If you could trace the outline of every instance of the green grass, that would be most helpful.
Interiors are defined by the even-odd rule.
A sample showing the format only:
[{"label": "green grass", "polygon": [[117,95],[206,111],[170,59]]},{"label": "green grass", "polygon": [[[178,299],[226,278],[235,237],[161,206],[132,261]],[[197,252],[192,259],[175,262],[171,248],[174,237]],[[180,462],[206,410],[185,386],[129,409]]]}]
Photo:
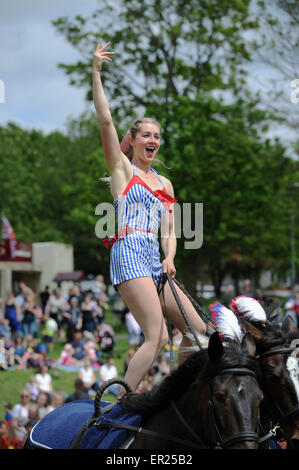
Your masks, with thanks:
[{"label": "green grass", "polygon": [[[36,369],[31,368],[27,370],[8,370],[6,371],[0,370],[0,420],[4,419],[5,412],[4,405],[11,402],[12,406],[20,402],[20,393],[32,375],[35,375]],[[115,364],[119,373],[119,377],[123,376],[124,361],[126,353],[129,347],[126,328],[122,325],[119,317],[108,311],[105,321],[113,327],[116,333],[115,345],[113,356],[115,360]],[[68,372],[57,369],[55,374],[50,373],[52,377],[53,390],[61,390],[68,395],[74,391],[74,382],[78,374],[77,372]],[[48,353],[48,357],[54,359],[58,359],[65,342],[58,341],[54,343],[53,353]],[[106,394],[104,400],[107,401],[114,401],[115,397],[110,394]],[[99,372],[97,369],[95,372],[97,380],[99,377]],[[103,355],[104,361],[107,355]]]}]

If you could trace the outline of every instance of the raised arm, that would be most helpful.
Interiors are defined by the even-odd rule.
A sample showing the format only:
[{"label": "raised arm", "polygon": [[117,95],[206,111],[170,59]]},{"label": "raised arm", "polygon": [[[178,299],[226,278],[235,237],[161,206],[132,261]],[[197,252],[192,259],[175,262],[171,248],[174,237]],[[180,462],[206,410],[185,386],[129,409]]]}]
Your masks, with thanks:
[{"label": "raised arm", "polygon": [[109,42],[102,46],[102,40],[100,40],[94,53],[92,70],[93,92],[93,99],[100,127],[103,147],[106,163],[110,174],[112,174],[116,167],[120,165],[124,157],[121,151],[118,136],[114,126],[107,99],[104,92],[100,74],[102,67],[103,60],[112,61],[109,55],[113,55],[115,53],[106,50],[110,44]]}]

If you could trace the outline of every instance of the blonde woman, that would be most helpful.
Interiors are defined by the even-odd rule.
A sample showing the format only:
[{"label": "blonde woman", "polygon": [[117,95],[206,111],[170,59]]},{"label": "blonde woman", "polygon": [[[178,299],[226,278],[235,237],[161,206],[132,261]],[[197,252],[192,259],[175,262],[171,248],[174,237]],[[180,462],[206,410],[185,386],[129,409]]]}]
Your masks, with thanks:
[{"label": "blonde woman", "polygon": [[[135,121],[120,145],[102,84],[101,75],[103,61],[112,61],[113,52],[108,51],[109,42],[104,45],[100,40],[94,53],[92,71],[94,104],[97,113],[105,159],[110,176],[110,188],[118,218],[119,232],[105,241],[106,246],[111,248],[110,269],[111,280],[143,331],[145,339],[143,344],[136,352],[130,362],[124,378],[134,391],[147,373],[161,350],[168,342],[168,335],[157,290],[157,286],[162,273],[169,272],[173,278],[176,273],[174,262],[176,250],[172,205],[175,201],[173,186],[169,179],[159,175],[152,165],[158,153],[161,141],[160,124],[151,118],[145,118]],[[165,291],[166,308],[171,321],[183,334],[182,347],[190,345],[190,341],[185,334],[188,330],[168,284],[166,284]],[[204,334],[206,330],[205,325],[184,293],[176,286],[177,291],[192,325],[199,333]],[[160,261],[159,245],[157,234],[162,220],[168,224],[167,236],[160,238],[165,260]],[[179,352],[179,362],[186,358]]]}]

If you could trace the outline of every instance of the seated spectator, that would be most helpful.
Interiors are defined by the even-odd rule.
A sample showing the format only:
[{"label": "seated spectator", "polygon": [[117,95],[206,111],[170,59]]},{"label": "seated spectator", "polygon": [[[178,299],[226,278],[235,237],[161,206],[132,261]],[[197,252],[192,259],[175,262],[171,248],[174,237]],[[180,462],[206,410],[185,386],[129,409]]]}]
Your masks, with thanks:
[{"label": "seated spectator", "polygon": [[26,384],[25,386],[26,388],[30,393],[30,401],[35,402],[37,398],[39,391],[38,383],[37,382],[34,375],[32,376],[31,376],[29,380]]},{"label": "seated spectator", "polygon": [[22,442],[27,433],[26,434],[25,424],[27,423],[29,414],[29,408],[30,394],[27,389],[22,389],[20,396],[20,403],[16,404],[13,409],[12,412],[13,417],[11,425],[14,434],[19,441]]},{"label": "seated spectator", "polygon": [[19,285],[19,287],[22,293],[23,293],[27,300],[29,300],[35,303],[36,301],[36,294],[28,285],[23,282],[20,282]]},{"label": "seated spectator", "polygon": [[37,422],[37,420],[33,418],[30,418],[25,425],[25,429],[27,434],[24,438],[22,444],[21,442],[21,447],[22,449],[31,431],[36,424]]},{"label": "seated spectator", "polygon": [[5,340],[4,338],[0,336],[0,370],[7,370],[8,366],[7,361],[7,357],[5,349]]},{"label": "seated spectator", "polygon": [[52,410],[50,409],[49,404],[49,396],[47,393],[43,392],[39,392],[38,397],[37,395],[36,403],[38,407],[38,415],[39,419],[41,419]]},{"label": "seated spectator", "polygon": [[[102,365],[100,368],[99,374],[100,378],[100,385],[101,385],[108,380],[119,377],[118,376],[118,371],[115,365],[115,361],[114,361],[113,357],[108,357],[107,362],[107,363]],[[117,396],[118,393],[120,388],[120,385],[116,384],[112,384],[111,386],[104,391],[104,393],[110,393],[116,396]]]},{"label": "seated spectator", "polygon": [[26,361],[26,368],[35,367],[35,368],[39,366],[40,365],[36,363],[35,356],[35,351],[38,344],[38,338],[34,338],[30,335],[26,335],[24,343],[25,343],[25,350],[24,357]]},{"label": "seated spectator", "polygon": [[5,318],[8,319],[11,330],[13,337],[15,337],[20,332],[21,328],[22,315],[20,307],[12,291],[11,290],[8,294],[7,300],[5,304]]},{"label": "seated spectator", "polygon": [[231,284],[227,286],[222,300],[224,307],[225,305],[228,309],[232,309],[232,301],[235,296],[235,289],[233,285]]},{"label": "seated spectator", "polygon": [[7,428],[5,421],[1,420],[0,423],[0,450],[5,449],[9,449],[8,431]]},{"label": "seated spectator", "polygon": [[85,356],[89,358],[90,358],[92,365],[97,364],[97,352],[99,348],[92,333],[85,331],[84,330],[83,335],[85,341],[84,348]]},{"label": "seated spectator", "polygon": [[88,392],[85,391],[85,386],[82,380],[83,379],[77,378],[75,381],[74,385],[76,390],[65,399],[65,403],[68,403],[72,401],[79,400],[89,400],[90,398]]},{"label": "seated spectator", "polygon": [[138,386],[136,390],[136,393],[140,394],[152,390],[153,384],[152,386],[152,382],[149,376],[145,376]]},{"label": "seated spectator", "polygon": [[4,407],[5,409],[5,413],[4,418],[8,432],[10,431],[12,421],[13,417],[12,411],[12,407],[11,403],[6,403]]},{"label": "seated spectator", "polygon": [[74,350],[71,344],[70,343],[66,343],[64,346],[63,350],[62,350],[59,358],[57,362],[58,364],[68,366],[74,366],[77,362],[78,361],[74,358],[73,357]]},{"label": "seated spectator", "polygon": [[73,357],[79,360],[82,360],[85,356],[84,350],[84,346],[85,342],[83,341],[81,332],[76,332],[74,337],[74,341],[71,344],[74,350]]},{"label": "seated spectator", "polygon": [[135,319],[130,311],[125,314],[125,321],[128,333],[129,339],[129,344],[132,346],[136,346],[139,344],[141,332],[141,329],[139,325]]},{"label": "seated spectator", "polygon": [[100,299],[95,296],[97,295],[93,294],[91,298],[92,305],[94,306],[94,312],[95,328],[96,330],[97,325],[100,325],[104,320],[104,310],[102,306],[100,304]]},{"label": "seated spectator", "polygon": [[5,339],[4,344],[4,348],[6,360],[7,368],[10,369],[15,369],[15,359],[14,346],[14,342],[12,341],[6,341]]},{"label": "seated spectator", "polygon": [[48,366],[45,365],[40,368],[39,372],[35,376],[38,386],[40,392],[45,392],[46,394],[51,395],[52,391],[52,380],[51,376],[48,372]]},{"label": "seated spectator", "polygon": [[24,336],[29,335],[34,337],[38,337],[38,333],[40,321],[42,318],[42,310],[39,306],[35,304],[33,300],[29,299],[26,299],[25,303],[22,310],[23,315],[22,324],[22,331]]},{"label": "seated spectator", "polygon": [[79,378],[83,381],[85,388],[86,391],[90,393],[90,391],[95,389],[96,385],[96,379],[94,371],[91,365],[91,363],[90,359],[86,357],[84,360],[84,364],[82,368],[81,367],[78,373],[78,378]]},{"label": "seated spectator", "polygon": [[[25,441],[21,441],[15,436],[10,434],[6,426],[5,421],[1,420],[0,423],[0,450],[3,449],[21,449],[23,446],[23,442]],[[3,455],[2,453],[2,457],[3,459]]]},{"label": "seated spectator", "polygon": [[47,305],[50,295],[49,288],[49,286],[45,286],[45,290],[40,292],[40,298],[41,306],[43,313],[44,313],[46,305]]},{"label": "seated spectator", "polygon": [[54,319],[49,317],[50,316],[45,315],[44,318],[44,327],[42,331],[42,339],[48,346],[49,344],[49,349],[52,353],[53,349],[53,345],[54,339],[55,334],[58,329],[58,327],[57,323]]},{"label": "seated spectator", "polygon": [[28,419],[33,419],[37,422],[39,419],[38,405],[36,401],[34,402],[36,403],[31,403],[29,406],[29,410]]},{"label": "seated spectator", "polygon": [[69,293],[68,302],[70,304],[72,298],[75,296],[78,302],[78,306],[81,310],[81,305],[84,299],[84,297],[81,292],[79,285],[75,285],[70,289]]},{"label": "seated spectator", "polygon": [[299,291],[296,291],[293,298],[292,298],[286,302],[285,307],[286,312],[285,315],[290,315],[295,321],[298,327],[299,327]]},{"label": "seated spectator", "polygon": [[250,279],[245,279],[243,282],[242,286],[241,286],[239,295],[243,295],[255,298],[256,296],[256,291]]},{"label": "seated spectator", "polygon": [[64,333],[62,329],[63,312],[67,310],[68,306],[67,302],[62,295],[61,291],[55,289],[52,295],[51,294],[47,304],[44,313],[46,317],[50,316],[50,318],[54,319],[57,324],[57,331],[61,339]]},{"label": "seated spectator", "polygon": [[64,313],[63,311],[64,322],[66,323],[67,327],[67,342],[72,342],[74,339],[74,335],[76,331],[80,331],[82,328],[82,313],[80,307],[79,309],[78,301],[77,297],[73,296],[70,300],[70,304],[69,309],[67,309]]},{"label": "seated spectator", "polygon": [[63,405],[65,401],[65,397],[63,392],[60,390],[55,390],[52,395],[51,400],[51,402],[49,406],[49,413],[58,407]]},{"label": "seated spectator", "polygon": [[135,354],[135,350],[134,348],[130,348],[127,352],[125,357],[124,364],[123,375],[125,375],[130,361],[134,355]]},{"label": "seated spectator", "polygon": [[3,337],[6,341],[10,343],[11,341],[11,328],[9,325],[9,320],[6,318],[2,318],[0,321],[0,337]]},{"label": "seated spectator", "polygon": [[16,364],[18,369],[23,370],[26,368],[26,357],[24,357],[25,352],[24,341],[22,337],[20,336],[16,336],[14,343],[13,350],[14,348],[15,366]]},{"label": "seated spectator", "polygon": [[159,360],[158,361],[158,368],[160,373],[164,376],[169,374],[170,370],[169,366],[169,362],[168,362],[166,354],[162,354]]},{"label": "seated spectator", "polygon": [[93,333],[95,329],[95,319],[97,315],[97,313],[95,307],[94,302],[92,302],[90,295],[87,293],[85,293],[84,299],[81,305],[82,317],[82,329],[90,332]]},{"label": "seated spectator", "polygon": [[111,325],[108,324],[103,322],[100,326],[98,331],[99,337],[99,344],[102,351],[102,352],[111,354],[113,350],[115,345],[114,338],[115,334],[113,329]]}]

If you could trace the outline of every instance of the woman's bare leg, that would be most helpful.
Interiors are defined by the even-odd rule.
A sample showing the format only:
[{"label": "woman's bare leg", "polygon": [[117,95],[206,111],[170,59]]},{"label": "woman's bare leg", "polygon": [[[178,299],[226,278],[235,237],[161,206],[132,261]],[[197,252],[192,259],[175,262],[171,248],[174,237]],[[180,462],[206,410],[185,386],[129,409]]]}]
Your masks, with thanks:
[{"label": "woman's bare leg", "polygon": [[[178,305],[168,282],[165,283],[164,290],[164,295],[167,314],[170,320],[183,335],[178,354],[178,363],[180,364],[192,353],[182,351],[183,348],[195,344],[186,336],[186,332],[191,333]],[[175,283],[174,286],[188,318],[194,329],[198,333],[205,335],[206,333],[206,326],[205,324],[196,311],[191,302],[188,298]],[[160,299],[162,308],[164,311],[164,300],[161,292]]]},{"label": "woman's bare leg", "polygon": [[168,341],[168,335],[157,291],[152,278],[148,277],[141,277],[123,282],[118,287],[118,291],[141,328],[145,338],[143,345],[137,350],[130,362],[124,378],[134,392],[137,387],[150,368],[162,349]]}]

